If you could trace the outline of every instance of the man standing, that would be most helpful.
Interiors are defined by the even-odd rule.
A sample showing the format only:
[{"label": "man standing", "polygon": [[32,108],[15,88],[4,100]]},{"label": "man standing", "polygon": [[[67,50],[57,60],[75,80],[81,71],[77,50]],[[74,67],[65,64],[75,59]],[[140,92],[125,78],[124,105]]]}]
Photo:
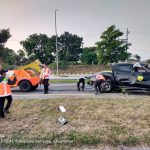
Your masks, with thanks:
[{"label": "man standing", "polygon": [[96,76],[95,85],[94,84],[96,92],[95,94],[97,95],[98,93],[102,94],[101,86],[102,82],[104,82],[106,80],[104,76],[100,74],[101,75],[98,75]]},{"label": "man standing", "polygon": [[49,80],[51,73],[51,71],[44,63],[43,68],[44,69],[42,69],[40,77],[43,82],[44,88],[44,94],[48,94],[48,90],[50,90],[48,88],[49,84]]},{"label": "man standing", "polygon": [[[9,109],[12,102],[12,96],[11,95],[6,97],[7,101],[6,107],[5,107],[4,111],[5,113],[9,113]],[[4,72],[2,65],[0,64],[0,73],[2,71],[3,70]],[[6,72],[8,71],[6,70],[4,71]],[[1,73],[0,74],[0,78],[1,77]]]},{"label": "man standing", "polygon": [[[0,71],[0,76],[1,74],[0,79],[0,117],[3,118],[5,117],[4,112],[8,113],[9,111],[10,106],[12,102],[12,93],[10,87],[10,85],[12,85],[16,83],[17,79],[18,78],[14,77],[13,81],[6,77],[6,73],[7,71],[3,69]],[[4,110],[4,107],[5,99],[8,99],[8,102]]]}]

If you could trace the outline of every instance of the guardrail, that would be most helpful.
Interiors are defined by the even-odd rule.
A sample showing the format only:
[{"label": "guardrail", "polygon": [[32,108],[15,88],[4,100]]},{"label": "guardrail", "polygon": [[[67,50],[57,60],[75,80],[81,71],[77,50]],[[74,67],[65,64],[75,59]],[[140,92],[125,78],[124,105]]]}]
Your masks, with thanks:
[{"label": "guardrail", "polygon": [[52,75],[50,76],[50,80],[76,80],[80,78],[84,78],[86,76],[90,76],[93,74],[82,74],[78,75],[72,74],[70,75],[69,73],[68,75],[60,76]]}]

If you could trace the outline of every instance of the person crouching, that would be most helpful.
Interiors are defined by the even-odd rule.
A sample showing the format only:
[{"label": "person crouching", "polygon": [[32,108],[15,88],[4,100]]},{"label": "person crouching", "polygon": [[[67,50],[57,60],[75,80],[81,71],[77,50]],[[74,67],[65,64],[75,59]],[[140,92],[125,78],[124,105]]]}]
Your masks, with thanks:
[{"label": "person crouching", "polygon": [[95,95],[99,94],[98,93],[102,94],[101,86],[102,82],[104,82],[106,80],[104,76],[102,75],[97,75],[96,77],[95,84],[94,84],[96,92]]}]

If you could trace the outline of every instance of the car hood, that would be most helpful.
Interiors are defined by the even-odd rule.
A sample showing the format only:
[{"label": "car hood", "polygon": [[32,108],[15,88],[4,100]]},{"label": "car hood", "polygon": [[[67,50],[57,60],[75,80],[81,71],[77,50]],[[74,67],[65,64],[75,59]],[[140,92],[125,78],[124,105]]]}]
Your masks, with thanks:
[{"label": "car hood", "polygon": [[110,76],[111,78],[112,74],[112,71],[100,71],[102,72],[98,72],[88,76],[85,76],[85,78],[93,80],[95,80],[96,76],[102,74],[100,75],[106,76]]}]

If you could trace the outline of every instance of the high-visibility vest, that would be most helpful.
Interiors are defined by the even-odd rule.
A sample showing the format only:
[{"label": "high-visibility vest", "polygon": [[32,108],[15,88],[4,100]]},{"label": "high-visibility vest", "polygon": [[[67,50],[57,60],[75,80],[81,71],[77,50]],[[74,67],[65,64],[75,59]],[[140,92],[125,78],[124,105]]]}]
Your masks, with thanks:
[{"label": "high-visibility vest", "polygon": [[44,79],[49,79],[49,78],[51,74],[51,72],[49,68],[43,68],[41,74],[41,78]]},{"label": "high-visibility vest", "polygon": [[96,80],[106,80],[104,76],[102,75],[97,75],[96,78]]},{"label": "high-visibility vest", "polygon": [[0,97],[3,97],[8,96],[12,94],[10,87],[10,85],[8,83],[8,78],[4,78],[0,83]]}]

